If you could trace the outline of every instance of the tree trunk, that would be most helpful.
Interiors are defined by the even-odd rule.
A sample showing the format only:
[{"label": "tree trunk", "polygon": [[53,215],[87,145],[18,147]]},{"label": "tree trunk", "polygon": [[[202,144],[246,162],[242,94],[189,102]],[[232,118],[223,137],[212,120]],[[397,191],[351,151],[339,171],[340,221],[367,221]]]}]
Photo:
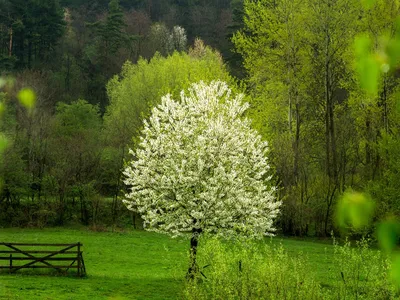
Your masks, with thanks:
[{"label": "tree trunk", "polygon": [[[118,215],[118,210],[119,196],[121,189],[122,173],[118,172],[117,176],[116,187],[114,191],[112,207],[112,212],[111,210],[112,216],[112,222],[113,226],[115,226],[117,221]],[[123,168],[124,163],[125,151],[125,147],[122,147],[122,151],[119,164],[119,169]],[[134,229],[136,229],[136,219],[133,213],[132,216],[132,221]]]},{"label": "tree trunk", "polygon": [[366,131],[365,154],[365,168],[366,170],[365,175],[365,179],[369,181],[372,177],[372,146],[371,148],[372,140],[372,136],[371,119],[370,114],[368,109],[365,123]]},{"label": "tree trunk", "polygon": [[383,92],[381,97],[383,108],[383,123],[385,131],[385,133],[388,133],[389,131],[389,120],[388,115],[389,115],[388,111],[387,98],[387,81],[386,76],[384,77]]},{"label": "tree trunk", "polygon": [[331,171],[330,140],[330,126],[329,121],[330,123],[329,112],[330,103],[329,96],[329,86],[328,63],[326,63],[325,72],[325,137],[326,165],[326,173],[329,178],[331,178]]},{"label": "tree trunk", "polygon": [[[324,230],[325,236],[329,236],[328,226],[328,222],[330,218],[330,213],[334,198],[337,186],[335,185],[330,195],[328,194],[327,195],[327,208],[324,223]],[[329,188],[328,186],[328,193],[329,193],[330,186]]]},{"label": "tree trunk", "polygon": [[67,69],[65,77],[65,89],[68,93],[70,90],[70,80],[71,66],[71,62],[70,55],[68,52],[67,56],[67,60],[66,65]]},{"label": "tree trunk", "polygon": [[28,69],[31,69],[31,65],[32,53],[32,44],[30,40],[28,43]]},{"label": "tree trunk", "polygon": [[332,173],[335,185],[335,188],[338,183],[338,164],[337,160],[336,141],[335,127],[334,112],[334,105],[333,100],[330,96],[329,115],[329,119],[330,140],[332,164]]},{"label": "tree trunk", "polygon": [[60,188],[59,189],[59,193],[58,191],[59,196],[59,200],[58,215],[58,225],[63,225],[64,223],[65,204],[65,198],[64,200],[65,193],[64,189]]},{"label": "tree trunk", "polygon": [[300,137],[300,127],[301,123],[300,116],[300,105],[296,99],[296,132],[294,146],[294,166],[293,170],[295,183],[297,184],[299,179],[299,157]]},{"label": "tree trunk", "polygon": [[13,29],[14,28],[10,27],[9,32],[9,52],[8,54],[10,58],[12,55],[13,39]]},{"label": "tree trunk", "polygon": [[132,224],[134,229],[137,229],[136,222],[137,224],[136,219],[136,212],[132,212],[131,214],[132,218]]},{"label": "tree trunk", "polygon": [[187,276],[186,276],[188,280],[193,280],[198,272],[199,268],[197,262],[197,252],[198,240],[200,233],[201,235],[202,230],[197,228],[193,228],[192,231],[192,236],[190,242],[190,265],[188,269]]},{"label": "tree trunk", "polygon": [[291,85],[289,86],[288,97],[289,102],[288,113],[288,127],[290,136],[292,136],[292,105],[292,96]]}]

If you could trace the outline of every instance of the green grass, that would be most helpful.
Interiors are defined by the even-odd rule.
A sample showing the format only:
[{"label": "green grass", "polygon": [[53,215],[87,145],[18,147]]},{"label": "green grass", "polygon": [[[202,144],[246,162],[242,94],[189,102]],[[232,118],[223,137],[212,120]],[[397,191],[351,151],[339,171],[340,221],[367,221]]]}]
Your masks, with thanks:
[{"label": "green grass", "polygon": [[[140,231],[120,233],[93,232],[86,230],[52,229],[39,230],[35,229],[0,229],[0,240],[7,242],[70,243],[80,241],[83,245],[83,255],[88,276],[82,279],[74,276],[50,276],[36,270],[28,275],[24,274],[0,274],[0,299],[156,299],[174,299],[179,292],[181,286],[176,265],[181,266],[186,259],[187,240],[171,239],[166,236]],[[186,273],[181,269],[182,277]]]},{"label": "green grass", "polygon": [[[56,276],[47,270],[43,272],[36,270],[14,274],[0,273],[0,299],[176,299],[181,290],[188,261],[188,254],[189,241],[185,239],[172,239],[164,235],[141,231],[130,231],[117,233],[105,232],[93,232],[86,229],[71,229],[57,228],[55,229],[0,229],[0,241],[9,242],[67,243],[78,242],[83,243],[84,258],[88,276],[84,279],[73,276]],[[291,256],[301,256],[306,258],[312,267],[312,271],[323,286],[328,286],[335,280],[340,280],[340,274],[334,275],[326,271],[331,267],[333,250],[331,243],[289,239],[276,237],[272,239],[272,244],[281,244]]]},{"label": "green grass", "polygon": [[340,274],[332,274],[332,272],[328,272],[332,267],[332,257],[334,253],[333,244],[332,239],[316,240],[307,239],[303,240],[283,238],[274,238],[272,243],[281,243],[290,256],[294,255],[303,256],[307,262],[312,266],[312,271],[322,286],[331,286],[333,281],[341,280]]}]

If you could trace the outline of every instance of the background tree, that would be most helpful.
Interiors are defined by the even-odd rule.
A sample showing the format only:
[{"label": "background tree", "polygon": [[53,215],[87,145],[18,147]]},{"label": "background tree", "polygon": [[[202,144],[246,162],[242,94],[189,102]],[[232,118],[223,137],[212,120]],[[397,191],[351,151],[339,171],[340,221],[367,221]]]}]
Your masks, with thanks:
[{"label": "background tree", "polygon": [[342,152],[338,144],[339,138],[339,124],[345,124],[346,110],[343,115],[337,114],[339,105],[346,97],[343,91],[349,70],[346,63],[346,57],[348,50],[353,44],[354,39],[358,31],[357,17],[360,12],[360,5],[352,1],[342,0],[335,1],[331,0],[324,1],[309,1],[309,15],[307,16],[306,27],[309,33],[308,42],[308,54],[311,70],[314,75],[311,85],[307,87],[320,109],[319,113],[323,114],[324,124],[324,147],[325,157],[323,162],[325,171],[324,194],[319,196],[324,198],[326,203],[324,223],[324,229],[326,236],[329,232],[328,224],[333,204],[337,193],[343,193],[341,181],[346,176],[340,172],[348,169],[341,160],[346,158],[340,155],[341,152],[345,154],[345,148]]},{"label": "background tree", "polygon": [[137,37],[131,45],[131,50],[132,52],[130,57],[133,62],[137,62],[140,56],[147,57],[148,55],[145,51],[145,40],[149,35],[152,21],[148,15],[143,11],[131,10],[125,13],[126,32],[130,35]]},{"label": "background tree", "polygon": [[273,222],[279,210],[280,203],[275,200],[274,193],[275,189],[270,182],[269,167],[266,156],[268,148],[256,131],[251,129],[249,120],[240,118],[249,105],[241,103],[243,95],[231,96],[231,91],[224,82],[216,81],[208,85],[202,82],[192,85],[187,95],[182,92],[180,101],[173,100],[170,95],[163,97],[160,105],[153,108],[151,117],[145,124],[141,141],[135,152],[131,151],[134,158],[124,172],[126,176],[125,183],[130,187],[125,202],[129,209],[138,211],[142,216],[146,229],[176,236],[191,233],[191,261],[188,275],[192,278],[198,269],[196,261],[198,238],[201,233],[212,233],[226,237],[238,235],[261,237],[274,231]]},{"label": "background tree", "polygon": [[165,24],[161,23],[156,23],[151,26],[148,43],[149,45],[151,56],[152,56],[158,51],[161,55],[165,56],[169,54],[169,50],[171,46],[170,35],[169,31]]},{"label": "background tree", "polygon": [[18,213],[18,208],[20,204],[21,198],[30,194],[30,185],[29,187],[30,178],[29,174],[26,170],[26,162],[23,155],[24,151],[23,145],[17,137],[16,132],[17,131],[16,108],[17,104],[13,102],[3,94],[0,94],[1,102],[4,106],[1,115],[0,130],[3,138],[7,137],[7,146],[4,150],[4,144],[1,152],[0,175],[0,205],[2,212],[1,217],[1,221],[18,226],[19,225],[15,217]]},{"label": "background tree", "polygon": [[[114,198],[114,208],[118,207],[120,192],[122,188],[121,173],[124,161],[127,157],[129,147],[136,147],[139,133],[143,125],[142,119],[149,117],[152,107],[157,106],[163,94],[170,93],[175,97],[179,96],[180,88],[186,88],[193,82],[201,80],[210,81],[220,78],[233,84],[235,83],[224,67],[220,54],[198,41],[189,54],[176,52],[166,58],[159,55],[155,56],[149,61],[142,59],[135,65],[128,63],[124,65],[121,75],[110,80],[107,87],[110,104],[104,117],[104,137],[109,153],[114,153],[118,158],[112,158],[114,171],[106,173],[112,177],[108,177],[104,172],[103,180],[108,183],[110,190],[106,193]],[[108,165],[112,161],[105,158],[104,164]],[[107,166],[108,171],[112,170]]]},{"label": "background tree", "polygon": [[0,4],[1,24],[0,26],[3,39],[5,39],[2,44],[1,52],[6,51],[8,57],[15,57],[15,67],[24,68],[31,68],[37,66],[42,66],[41,62],[48,61],[52,61],[52,54],[54,54],[55,46],[64,33],[64,28],[63,11],[59,4],[58,0],[53,0],[35,1],[37,0],[22,1],[18,0],[14,1],[3,0]]},{"label": "background tree", "polygon": [[[244,65],[249,74],[248,81],[249,85],[252,89],[252,100],[253,108],[250,113],[258,130],[271,141],[272,159],[277,171],[278,178],[283,189],[282,196],[286,196],[284,209],[286,213],[282,219],[282,225],[285,231],[307,231],[307,223],[304,208],[306,197],[298,197],[304,194],[304,187],[301,183],[306,175],[304,171],[305,163],[302,151],[303,143],[301,139],[304,135],[301,128],[303,106],[306,98],[304,88],[304,67],[305,63],[303,18],[305,8],[304,1],[281,0],[283,1],[245,1],[244,5],[246,13],[244,21],[244,28],[235,34],[233,40],[238,52],[243,55]],[[292,225],[296,215],[299,219],[298,227]]]},{"label": "background tree", "polygon": [[244,28],[234,36],[233,40],[239,53],[243,55],[245,67],[248,73],[249,90],[254,97],[251,113],[260,132],[271,141],[271,161],[277,171],[278,178],[282,188],[281,196],[285,199],[283,208],[282,229],[287,233],[303,235],[309,231],[312,224],[314,234],[328,234],[332,228],[331,216],[332,208],[338,195],[344,191],[346,186],[353,185],[358,166],[357,153],[357,142],[347,138],[355,135],[354,121],[347,108],[349,96],[348,92],[353,70],[351,57],[354,37],[361,31],[359,15],[362,15],[360,4],[345,0],[303,1],[275,1],[261,0],[259,1],[244,1]]},{"label": "background tree", "polygon": [[171,31],[170,36],[170,43],[171,45],[169,51],[171,53],[174,51],[185,51],[187,47],[187,38],[185,29],[179,26],[174,26]]},{"label": "background tree", "polygon": [[65,220],[65,212],[68,207],[67,201],[68,196],[73,199],[72,205],[75,205],[74,200],[76,197],[79,201],[80,221],[84,224],[89,225],[89,212],[87,194],[92,192],[94,181],[98,173],[101,152],[102,148],[100,143],[101,121],[98,107],[92,105],[83,100],[79,100],[68,105],[63,103],[58,104],[50,143],[51,147],[51,169],[50,173],[55,182],[55,187],[58,192],[58,198],[59,202],[58,211],[59,223],[62,224]]},{"label": "background tree", "polygon": [[[396,106],[398,102],[399,82],[397,71],[398,61],[396,44],[399,39],[400,29],[397,21],[400,8],[400,2],[396,0],[375,1],[371,7],[364,7],[362,26],[365,38],[369,39],[368,50],[378,54],[379,63],[374,66],[381,69],[380,74],[367,88],[356,71],[354,75],[356,79],[351,87],[350,108],[355,120],[355,127],[360,142],[359,146],[360,160],[359,170],[362,181],[360,187],[370,192],[377,201],[379,216],[390,214],[398,208],[397,201],[399,192],[393,181],[396,176],[394,170],[398,165],[397,153],[392,152],[399,139],[399,111]],[[375,78],[371,71],[363,71],[368,75]],[[355,55],[361,56],[366,55],[358,50]],[[361,61],[358,57],[357,62],[358,68]],[[358,42],[363,40],[358,38]]]},{"label": "background tree", "polygon": [[126,26],[123,13],[118,0],[111,0],[108,6],[108,10],[104,20],[100,20],[92,24],[88,24],[93,30],[94,38],[94,42],[92,45],[88,45],[85,50],[87,58],[87,66],[91,69],[88,73],[91,83],[88,87],[88,93],[92,95],[97,95],[96,103],[100,103],[100,107],[104,110],[107,102],[105,87],[107,80],[114,74],[118,72],[121,65],[124,61],[120,61],[117,54],[122,47],[127,46],[128,41],[128,37],[124,30]]}]

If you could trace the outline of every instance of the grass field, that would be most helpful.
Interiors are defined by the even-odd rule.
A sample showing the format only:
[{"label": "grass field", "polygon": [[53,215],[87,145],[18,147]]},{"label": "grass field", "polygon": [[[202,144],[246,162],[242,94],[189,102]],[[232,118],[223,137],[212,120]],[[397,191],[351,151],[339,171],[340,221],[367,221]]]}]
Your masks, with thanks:
[{"label": "grass field", "polygon": [[[67,243],[78,242],[83,243],[84,258],[88,276],[84,278],[77,278],[72,276],[51,275],[48,270],[44,273],[37,270],[14,274],[0,273],[0,299],[175,299],[179,296],[188,263],[187,253],[189,241],[185,239],[172,239],[163,235],[141,231],[133,231],[116,233],[106,232],[95,232],[84,229],[63,229],[0,229],[0,241],[9,242]],[[332,281],[340,279],[340,274],[335,278],[327,271],[330,267],[333,248],[330,242],[306,241],[290,239],[274,238],[271,242],[275,244],[281,243],[291,256],[300,255],[308,260],[317,279],[324,286],[329,286]]]}]

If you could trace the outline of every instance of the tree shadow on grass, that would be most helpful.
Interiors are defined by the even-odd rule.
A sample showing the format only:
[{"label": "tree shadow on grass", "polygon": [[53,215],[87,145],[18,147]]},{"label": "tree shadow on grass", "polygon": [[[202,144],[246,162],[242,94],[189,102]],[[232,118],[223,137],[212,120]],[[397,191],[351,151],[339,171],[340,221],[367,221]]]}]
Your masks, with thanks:
[{"label": "tree shadow on grass", "polygon": [[15,295],[17,299],[118,299],[174,299],[179,298],[184,282],[184,276],[181,281],[173,277],[157,277],[157,273],[152,277],[140,277],[140,274],[133,275],[128,273],[126,277],[107,275],[88,275],[85,279],[81,280],[77,277],[72,275],[64,276],[60,276],[56,274],[40,274],[35,270],[25,270],[19,274],[8,274],[0,273],[0,285],[2,281],[9,294]]},{"label": "tree shadow on grass", "polygon": [[64,270],[60,271],[53,269],[23,269],[16,271],[12,271],[10,274],[10,271],[6,269],[2,269],[4,270],[0,270],[0,276],[14,275],[19,276],[25,276],[36,277],[34,276],[44,277],[48,276],[49,277],[62,277],[75,278],[79,279],[86,278],[86,276],[78,276],[77,270],[75,269],[71,269],[67,271]]},{"label": "tree shadow on grass", "polygon": [[183,287],[184,279],[184,275],[180,280],[171,276],[172,277],[157,277],[156,273],[154,277],[145,276],[147,277],[142,277],[138,274],[134,277],[118,278],[111,276],[93,276],[92,280],[98,285],[102,286],[101,282],[107,285],[107,291],[105,294],[111,297],[117,296],[117,299],[177,299]]}]

